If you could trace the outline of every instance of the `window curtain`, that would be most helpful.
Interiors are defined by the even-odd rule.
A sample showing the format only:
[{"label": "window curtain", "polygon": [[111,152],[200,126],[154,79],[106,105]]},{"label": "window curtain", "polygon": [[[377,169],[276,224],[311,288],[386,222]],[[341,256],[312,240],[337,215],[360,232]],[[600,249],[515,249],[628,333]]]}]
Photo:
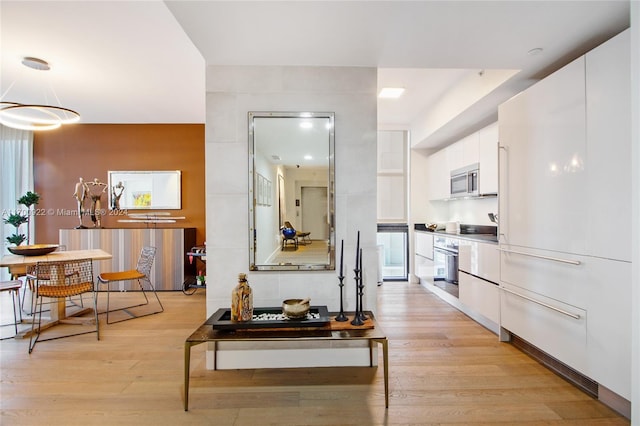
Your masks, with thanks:
[{"label": "window curtain", "polygon": [[[13,211],[26,208],[18,205],[17,200],[28,191],[34,191],[33,164],[33,132],[15,129],[0,125],[0,212],[3,219]],[[8,254],[6,248],[9,244],[5,239],[16,231],[12,225],[7,225],[2,221],[0,228],[0,244],[1,250],[0,255]],[[6,268],[0,268],[0,280],[7,280],[11,278]],[[33,220],[30,220],[30,235],[34,235]],[[26,229],[24,224],[19,230],[26,235]]]}]

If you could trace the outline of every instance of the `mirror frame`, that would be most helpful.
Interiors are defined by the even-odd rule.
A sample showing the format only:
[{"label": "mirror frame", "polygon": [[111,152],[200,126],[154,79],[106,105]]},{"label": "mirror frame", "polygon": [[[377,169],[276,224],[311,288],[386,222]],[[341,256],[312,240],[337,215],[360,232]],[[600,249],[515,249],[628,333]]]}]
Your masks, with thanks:
[{"label": "mirror frame", "polygon": [[[156,209],[179,210],[182,208],[181,201],[181,170],[147,171],[109,171],[108,172],[108,189],[107,187],[109,208],[112,209],[113,203],[113,195],[112,190],[119,182],[123,183],[126,192],[120,202],[120,210],[149,210]],[[142,186],[151,197],[149,205],[136,205],[133,202],[129,204],[126,202],[130,197],[132,186]],[[153,195],[162,194],[163,203],[158,203]],[[131,183],[136,181],[136,185]]]},{"label": "mirror frame", "polygon": [[[248,188],[249,200],[249,270],[254,271],[300,271],[335,270],[335,113],[331,112],[248,112],[249,145],[249,183]],[[329,232],[327,262],[323,264],[306,264],[302,263],[290,264],[256,264],[255,254],[257,247],[257,233],[255,228],[257,195],[255,185],[256,178],[255,167],[255,139],[254,118],[325,118],[329,120],[328,139],[328,173],[327,192]],[[276,188],[278,183],[274,183]]]}]

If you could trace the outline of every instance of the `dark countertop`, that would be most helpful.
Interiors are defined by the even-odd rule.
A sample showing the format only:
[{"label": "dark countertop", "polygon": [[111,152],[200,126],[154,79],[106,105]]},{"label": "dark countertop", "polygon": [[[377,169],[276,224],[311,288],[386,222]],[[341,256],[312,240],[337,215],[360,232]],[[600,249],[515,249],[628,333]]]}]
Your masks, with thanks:
[{"label": "dark countertop", "polygon": [[461,233],[447,233],[442,230],[436,231],[431,231],[426,228],[426,224],[414,224],[414,230],[417,231],[426,232],[441,236],[471,240],[475,241],[493,243],[498,244],[497,227],[492,226],[472,225],[467,225],[461,224]]}]

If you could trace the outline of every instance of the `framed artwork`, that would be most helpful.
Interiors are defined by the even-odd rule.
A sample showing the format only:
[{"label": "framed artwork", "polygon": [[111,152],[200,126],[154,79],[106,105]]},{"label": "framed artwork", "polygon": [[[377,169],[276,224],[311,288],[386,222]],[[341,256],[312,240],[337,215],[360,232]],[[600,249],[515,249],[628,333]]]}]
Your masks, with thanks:
[{"label": "framed artwork", "polygon": [[117,208],[125,210],[166,209],[181,209],[181,170],[173,171],[108,171],[108,183],[109,205],[112,209]]}]

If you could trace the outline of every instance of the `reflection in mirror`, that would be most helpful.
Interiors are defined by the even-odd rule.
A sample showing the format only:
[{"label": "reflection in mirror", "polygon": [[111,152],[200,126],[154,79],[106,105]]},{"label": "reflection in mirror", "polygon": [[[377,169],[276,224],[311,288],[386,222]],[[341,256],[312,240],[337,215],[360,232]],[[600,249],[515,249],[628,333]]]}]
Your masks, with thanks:
[{"label": "reflection in mirror", "polygon": [[250,177],[249,181],[250,207],[250,270],[319,270],[335,268],[334,251],[334,113],[249,112],[249,133]]}]

